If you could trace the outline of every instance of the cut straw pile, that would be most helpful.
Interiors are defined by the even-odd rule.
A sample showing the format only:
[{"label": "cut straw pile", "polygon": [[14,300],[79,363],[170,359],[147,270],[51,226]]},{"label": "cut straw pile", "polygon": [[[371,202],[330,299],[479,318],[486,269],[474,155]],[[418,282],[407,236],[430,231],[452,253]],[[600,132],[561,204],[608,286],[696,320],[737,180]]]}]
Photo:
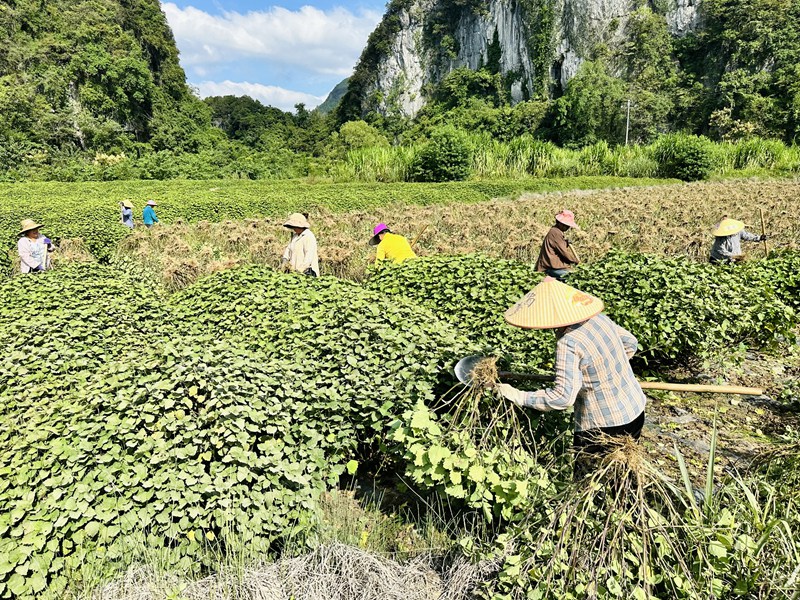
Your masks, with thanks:
[{"label": "cut straw pile", "polygon": [[100,589],[91,596],[92,600],[162,600],[165,596],[188,600],[466,600],[474,588],[496,568],[495,564],[485,563],[474,565],[463,560],[456,561],[443,572],[434,571],[432,557],[420,557],[405,565],[347,545],[335,543],[321,546],[312,553],[267,564],[240,572],[225,572],[191,583],[182,582],[175,576],[158,575],[145,568],[132,569],[122,578]]}]

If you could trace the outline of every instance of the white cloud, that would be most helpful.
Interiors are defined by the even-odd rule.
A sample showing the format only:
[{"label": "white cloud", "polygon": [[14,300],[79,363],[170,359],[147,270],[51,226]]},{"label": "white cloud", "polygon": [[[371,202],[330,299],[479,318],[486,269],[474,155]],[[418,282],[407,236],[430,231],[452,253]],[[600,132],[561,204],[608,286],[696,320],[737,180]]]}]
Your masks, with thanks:
[{"label": "white cloud", "polygon": [[371,32],[380,20],[381,13],[365,10],[357,14],[340,7],[326,11],[310,6],[305,6],[295,11],[272,5],[268,10],[247,13],[225,12],[220,15],[212,15],[191,6],[181,9],[176,4],[170,2],[161,4],[181,51],[181,61],[184,67],[203,69],[204,65],[236,62],[245,59],[262,59],[277,67],[297,67],[312,73],[345,77],[350,74]]},{"label": "white cloud", "polygon": [[246,95],[258,100],[264,104],[276,107],[285,110],[293,111],[295,104],[300,103],[305,103],[307,108],[311,109],[323,102],[325,98],[316,96],[302,92],[289,90],[279,87],[246,82],[233,82],[228,80],[221,82],[206,81],[196,85],[201,97],[230,95],[239,96]]}]

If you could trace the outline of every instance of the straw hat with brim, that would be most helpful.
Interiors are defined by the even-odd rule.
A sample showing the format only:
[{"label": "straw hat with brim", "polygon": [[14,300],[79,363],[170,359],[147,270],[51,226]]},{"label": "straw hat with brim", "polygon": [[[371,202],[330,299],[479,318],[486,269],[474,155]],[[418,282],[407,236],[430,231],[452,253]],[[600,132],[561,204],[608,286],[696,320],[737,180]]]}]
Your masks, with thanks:
[{"label": "straw hat with brim", "polygon": [[287,220],[284,224],[284,227],[289,228],[300,228],[309,229],[310,225],[308,221],[304,215],[299,213],[294,213],[289,216]]},{"label": "straw hat with brim", "polygon": [[133,207],[132,203],[131,202],[126,200],[121,202],[122,206],[123,206],[126,208],[132,209]]},{"label": "straw hat with brim", "polygon": [[41,228],[43,225],[39,224],[32,220],[27,219],[22,221],[21,222],[21,228],[18,235],[22,235],[27,232],[33,230]]},{"label": "straw hat with brim", "polygon": [[153,200],[148,200],[148,202],[146,204],[149,206],[157,206],[157,203]]},{"label": "straw hat with brim", "polygon": [[555,329],[583,322],[597,315],[603,311],[604,305],[600,299],[580,291],[551,277],[545,279],[504,314],[505,320],[511,325],[525,329]]},{"label": "straw hat with brim", "polygon": [[369,246],[377,246],[380,244],[381,240],[379,236],[383,233],[391,233],[387,225],[381,223],[375,227],[373,231],[374,235],[369,241]]},{"label": "straw hat with brim", "polygon": [[744,222],[732,219],[723,219],[716,227],[713,232],[714,237],[724,237],[736,234],[744,230],[745,226]]}]

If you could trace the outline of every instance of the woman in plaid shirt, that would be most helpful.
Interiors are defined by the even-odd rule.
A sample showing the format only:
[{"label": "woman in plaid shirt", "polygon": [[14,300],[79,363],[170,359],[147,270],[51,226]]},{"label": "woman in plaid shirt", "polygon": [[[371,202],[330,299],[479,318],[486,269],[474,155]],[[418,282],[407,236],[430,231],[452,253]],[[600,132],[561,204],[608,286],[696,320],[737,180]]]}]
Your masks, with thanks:
[{"label": "woman in plaid shirt", "polygon": [[498,391],[505,397],[519,406],[541,411],[564,410],[575,406],[575,428],[574,445],[581,451],[596,455],[605,453],[608,449],[601,439],[605,436],[628,436],[638,440],[644,423],[645,396],[628,362],[638,349],[636,337],[603,314],[603,301],[548,277],[506,313],[505,318],[511,325],[529,329],[554,329],[557,338],[556,351],[556,374],[554,387],[533,392],[521,391],[507,384],[499,384]]}]

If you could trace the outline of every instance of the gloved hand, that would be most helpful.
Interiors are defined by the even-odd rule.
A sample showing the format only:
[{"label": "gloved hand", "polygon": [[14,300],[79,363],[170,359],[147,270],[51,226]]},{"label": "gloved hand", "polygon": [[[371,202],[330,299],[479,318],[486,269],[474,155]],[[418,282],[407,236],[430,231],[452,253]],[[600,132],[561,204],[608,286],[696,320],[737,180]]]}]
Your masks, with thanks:
[{"label": "gloved hand", "polygon": [[525,406],[526,392],[519,390],[508,384],[501,383],[496,386],[496,390],[505,398],[518,406],[523,407]]},{"label": "gloved hand", "polygon": [[38,272],[42,272],[45,270],[44,266],[40,264],[33,270]]},{"label": "gloved hand", "polygon": [[760,237],[760,241],[767,241],[768,237],[766,234],[762,234]]},{"label": "gloved hand", "polygon": [[52,244],[52,242],[49,238],[45,237],[43,239],[43,243],[48,246]]}]

